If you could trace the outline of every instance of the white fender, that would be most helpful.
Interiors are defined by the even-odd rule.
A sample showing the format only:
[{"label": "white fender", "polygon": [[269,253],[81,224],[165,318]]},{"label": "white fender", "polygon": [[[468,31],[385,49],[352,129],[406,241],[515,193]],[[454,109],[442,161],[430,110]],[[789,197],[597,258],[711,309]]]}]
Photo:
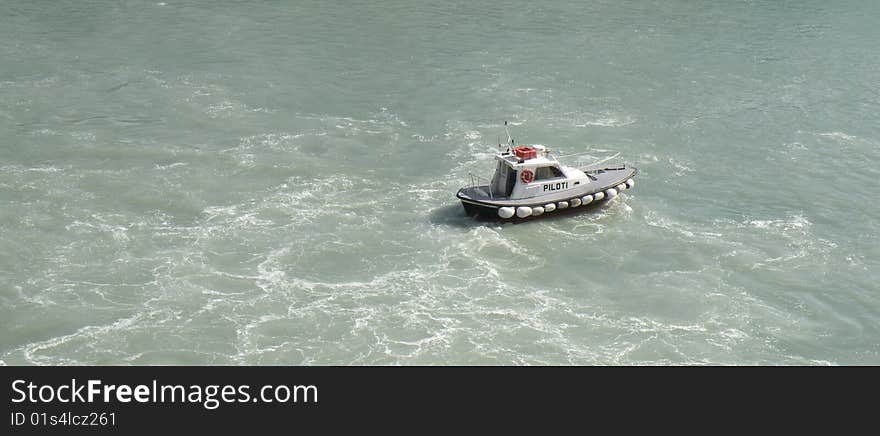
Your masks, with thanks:
[{"label": "white fender", "polygon": [[498,209],[498,216],[505,219],[510,218],[515,214],[515,209],[511,207],[502,207]]},{"label": "white fender", "polygon": [[609,199],[614,198],[618,193],[616,189],[612,188],[610,188],[605,191]]},{"label": "white fender", "polygon": [[532,215],[534,216],[538,216],[543,214],[544,212],[544,207],[538,206],[533,208],[532,209]]},{"label": "white fender", "polygon": [[518,207],[516,210],[516,215],[521,218],[524,218],[530,216],[533,212],[531,207]]},{"label": "white fender", "polygon": [[624,190],[628,188],[628,186],[624,183],[620,183],[616,188],[619,192]]},{"label": "white fender", "polygon": [[631,177],[630,179],[627,179],[625,183],[630,190],[634,185],[634,181]]},{"label": "white fender", "polygon": [[598,192],[594,194],[593,193],[594,200],[598,201],[604,199],[605,195],[604,192]]},{"label": "white fender", "polygon": [[570,200],[570,203],[571,207],[577,207],[581,205],[582,203],[580,198],[574,198]]},{"label": "white fender", "polygon": [[558,209],[565,209],[569,207],[569,203],[566,201],[561,201],[559,202],[558,203]]},{"label": "white fender", "polygon": [[586,205],[592,202],[594,198],[593,197],[592,195],[588,195],[581,198],[583,206],[584,205]]},{"label": "white fender", "polygon": [[555,203],[549,203],[544,206],[544,211],[547,212],[552,212],[557,209]]}]

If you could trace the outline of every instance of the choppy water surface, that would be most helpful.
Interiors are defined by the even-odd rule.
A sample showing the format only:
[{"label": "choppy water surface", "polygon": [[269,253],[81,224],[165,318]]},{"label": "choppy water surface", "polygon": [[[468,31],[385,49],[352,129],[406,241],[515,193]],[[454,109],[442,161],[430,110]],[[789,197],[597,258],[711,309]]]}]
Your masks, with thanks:
[{"label": "choppy water surface", "polygon": [[[76,1],[38,2],[5,0],[0,9],[0,363],[22,364],[880,364],[880,49],[880,3],[872,1],[741,1],[361,2]],[[545,143],[562,154],[585,153],[597,159],[615,154],[641,169],[635,189],[589,213],[520,225],[481,224],[466,218],[453,195],[472,172],[489,176],[493,150],[507,118],[519,143]]]}]

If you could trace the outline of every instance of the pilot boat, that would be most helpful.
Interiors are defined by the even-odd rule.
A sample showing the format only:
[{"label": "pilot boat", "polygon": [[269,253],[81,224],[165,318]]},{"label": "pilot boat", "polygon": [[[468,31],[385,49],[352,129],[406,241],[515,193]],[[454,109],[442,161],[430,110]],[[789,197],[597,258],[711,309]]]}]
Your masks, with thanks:
[{"label": "pilot boat", "polygon": [[634,186],[634,178],[638,173],[637,168],[625,164],[617,165],[596,164],[580,169],[562,165],[544,145],[525,145],[515,146],[508,130],[508,148],[495,155],[496,169],[490,183],[486,185],[472,184],[459,190],[456,195],[468,215],[500,220],[521,221],[547,214],[556,213],[611,199]]}]

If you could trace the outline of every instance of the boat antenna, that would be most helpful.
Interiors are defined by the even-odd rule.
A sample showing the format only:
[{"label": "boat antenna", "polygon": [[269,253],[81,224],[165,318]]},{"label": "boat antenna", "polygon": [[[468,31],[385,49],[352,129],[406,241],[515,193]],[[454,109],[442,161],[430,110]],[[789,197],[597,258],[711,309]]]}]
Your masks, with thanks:
[{"label": "boat antenna", "polygon": [[508,123],[506,120],[504,123],[506,133],[507,133],[508,138],[508,142],[510,146],[513,146],[514,142],[514,141],[511,136],[508,129]]}]

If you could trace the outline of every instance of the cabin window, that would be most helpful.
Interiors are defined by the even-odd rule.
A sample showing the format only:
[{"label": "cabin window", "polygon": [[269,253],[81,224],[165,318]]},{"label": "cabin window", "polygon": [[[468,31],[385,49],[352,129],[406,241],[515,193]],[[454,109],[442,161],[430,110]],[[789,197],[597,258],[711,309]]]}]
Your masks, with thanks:
[{"label": "cabin window", "polygon": [[557,167],[553,166],[538,167],[535,172],[535,181],[564,177],[562,173]]}]

